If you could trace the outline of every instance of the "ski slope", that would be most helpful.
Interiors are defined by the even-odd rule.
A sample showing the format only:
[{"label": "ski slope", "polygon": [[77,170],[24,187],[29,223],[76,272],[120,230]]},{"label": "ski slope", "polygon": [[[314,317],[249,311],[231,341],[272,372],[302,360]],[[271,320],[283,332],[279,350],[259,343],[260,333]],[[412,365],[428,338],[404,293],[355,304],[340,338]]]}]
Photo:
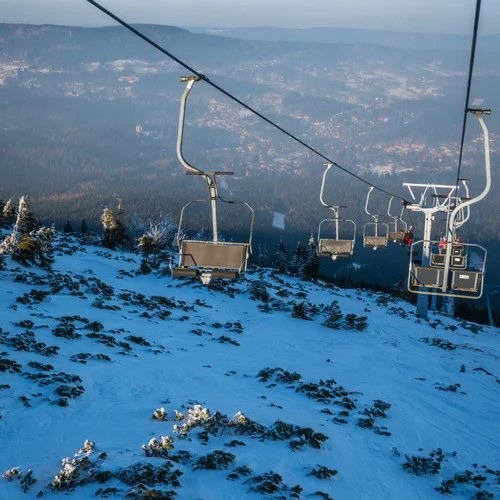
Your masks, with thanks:
[{"label": "ski slope", "polygon": [[[205,288],[198,282],[175,280],[166,275],[137,275],[138,256],[80,244],[77,239],[61,237],[53,272],[21,268],[11,261],[0,275],[0,473],[18,466],[25,477],[29,468],[37,482],[24,494],[20,479],[0,479],[0,499],[36,498],[41,490],[45,499],[57,498],[65,491],[73,499],[108,498],[244,499],[249,498],[440,499],[446,495],[436,490],[443,481],[455,479],[449,490],[455,498],[487,498],[500,496],[500,374],[498,330],[434,315],[428,323],[416,320],[411,305],[377,293],[343,289],[272,274],[269,270],[251,271],[242,282]],[[171,436],[173,449],[161,448],[162,457],[148,457],[142,446],[161,436]],[[92,442],[65,471],[72,477],[51,487],[65,457],[73,458],[88,440]],[[332,301],[338,301],[340,330],[323,326]],[[367,328],[362,331],[345,329],[346,314],[366,316]],[[292,317],[293,305],[304,301],[308,320]],[[420,457],[421,469],[404,468],[407,457]],[[168,415],[166,421],[151,418],[162,407]],[[327,469],[332,477],[315,477]],[[176,410],[186,417],[176,422]]]}]

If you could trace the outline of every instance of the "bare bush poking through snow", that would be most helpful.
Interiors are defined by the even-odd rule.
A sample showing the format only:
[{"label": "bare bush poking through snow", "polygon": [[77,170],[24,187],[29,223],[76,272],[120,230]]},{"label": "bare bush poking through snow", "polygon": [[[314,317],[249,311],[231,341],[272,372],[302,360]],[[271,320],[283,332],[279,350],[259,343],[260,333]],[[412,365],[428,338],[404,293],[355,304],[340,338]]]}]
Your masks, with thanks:
[{"label": "bare bush poking through snow", "polygon": [[438,474],[441,468],[441,464],[445,457],[441,449],[440,448],[430,453],[429,457],[421,456],[411,456],[405,455],[406,461],[401,467],[408,472],[418,476],[422,474]]},{"label": "bare bush poking through snow", "polygon": [[27,493],[32,486],[37,482],[37,479],[33,476],[33,472],[30,468],[27,473],[21,478],[20,485],[24,493]]}]

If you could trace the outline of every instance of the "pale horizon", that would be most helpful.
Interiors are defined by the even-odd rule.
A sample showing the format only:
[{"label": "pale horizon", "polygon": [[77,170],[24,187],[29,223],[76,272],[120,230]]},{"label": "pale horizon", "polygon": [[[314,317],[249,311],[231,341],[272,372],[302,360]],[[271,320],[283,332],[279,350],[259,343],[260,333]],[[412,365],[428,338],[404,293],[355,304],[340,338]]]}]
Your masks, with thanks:
[{"label": "pale horizon", "polygon": [[[328,0],[308,0],[307,4],[296,0],[260,0],[236,2],[227,0],[185,0],[181,2],[167,2],[163,0],[143,0],[139,9],[136,0],[102,0],[102,5],[131,24],[153,24],[191,28],[233,29],[244,28],[270,28],[291,29],[338,28],[442,34],[471,34],[473,25],[476,0],[442,0],[438,3],[433,0],[405,0],[404,5],[398,0],[382,0],[376,4],[371,0],[332,1]],[[85,0],[1,0],[0,5],[0,18],[3,23],[35,24],[39,25],[46,24],[85,27],[102,27],[115,25],[111,20]],[[500,34],[500,3],[493,0],[483,0],[481,19],[479,30],[481,35]]]}]

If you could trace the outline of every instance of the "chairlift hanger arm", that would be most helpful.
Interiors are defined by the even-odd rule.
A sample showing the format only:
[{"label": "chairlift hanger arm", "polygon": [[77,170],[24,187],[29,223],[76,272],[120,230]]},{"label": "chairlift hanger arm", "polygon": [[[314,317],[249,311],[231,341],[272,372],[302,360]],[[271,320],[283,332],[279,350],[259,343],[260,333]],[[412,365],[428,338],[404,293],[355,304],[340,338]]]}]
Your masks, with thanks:
[{"label": "chairlift hanger arm", "polygon": [[208,175],[206,174],[213,176],[231,176],[235,174],[233,172],[223,171],[199,171],[197,172],[189,171],[185,173],[187,174],[185,175]]},{"label": "chairlift hanger arm", "polygon": [[200,175],[204,175],[204,172],[188,163],[184,158],[182,149],[184,132],[185,114],[188,96],[195,82],[200,80],[200,78],[196,76],[191,76],[187,77],[181,77],[180,82],[187,82],[187,84],[181,99],[178,130],[177,149],[177,155],[180,162],[187,170],[193,174]]},{"label": "chairlift hanger arm", "polygon": [[[491,114],[491,110],[477,110],[469,109],[470,112],[476,115],[483,131],[484,139],[485,160],[486,180],[485,190],[476,197],[458,205],[453,211],[450,216],[447,229],[447,234],[448,242],[446,256],[445,271],[445,276],[447,276],[449,271],[452,246],[453,229],[455,225],[455,219],[459,211],[480,201],[486,197],[491,187],[491,170],[490,159],[489,136],[488,130],[483,118],[483,114]],[[443,292],[447,292],[447,283],[444,283],[442,288]]]}]

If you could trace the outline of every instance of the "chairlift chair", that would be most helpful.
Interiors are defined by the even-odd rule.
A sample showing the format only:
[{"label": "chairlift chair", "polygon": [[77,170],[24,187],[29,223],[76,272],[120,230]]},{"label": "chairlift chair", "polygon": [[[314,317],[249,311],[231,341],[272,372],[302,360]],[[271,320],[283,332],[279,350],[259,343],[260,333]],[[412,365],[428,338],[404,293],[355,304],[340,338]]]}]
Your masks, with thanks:
[{"label": "chairlift chair", "polygon": [[[388,236],[388,240],[391,240],[395,243],[399,243],[401,244],[404,240],[405,236],[404,236],[407,231],[408,227],[407,223],[402,219],[402,217],[405,207],[403,203],[400,215],[392,215],[390,212],[392,202],[395,196],[391,196],[388,207],[387,214],[393,221],[388,224],[389,228]],[[401,225],[401,229],[399,228]]]},{"label": "chairlift chair", "polygon": [[[218,193],[217,176],[223,176],[232,175],[232,172],[213,172],[203,171],[191,165],[184,159],[182,150],[186,104],[188,96],[195,82],[201,79],[197,76],[181,77],[181,82],[188,82],[181,101],[177,146],[177,155],[180,162],[187,170],[187,175],[197,175],[202,177],[206,180],[209,196],[209,200],[193,200],[182,208],[177,237],[177,242],[179,250],[179,261],[177,266],[172,269],[172,277],[195,277],[199,276],[204,284],[209,284],[213,278],[235,280],[246,271],[247,265],[251,250],[254,220],[254,209],[246,202],[240,202],[223,200]],[[251,222],[249,238],[248,242],[219,242],[217,222],[217,202],[233,205],[237,204],[246,206],[251,211]],[[203,241],[183,238],[183,220],[186,209],[196,203],[207,203],[211,204],[212,230],[212,240]]]},{"label": "chairlift chair", "polygon": [[[374,219],[374,222],[365,223],[363,230],[363,240],[365,248],[371,248],[375,250],[378,248],[386,248],[388,243],[389,227],[387,223],[379,222],[380,214],[373,214],[368,211],[369,198],[374,188],[373,186],[369,188],[366,200],[365,211],[368,215]],[[371,228],[373,226],[373,234],[369,235],[367,229]],[[379,230],[383,229],[383,231]]]},{"label": "chairlift chair", "polygon": [[[320,201],[323,206],[333,211],[334,217],[325,219],[320,222],[318,229],[318,241],[317,252],[320,257],[328,257],[335,261],[338,258],[348,258],[352,256],[355,244],[356,226],[353,220],[344,219],[340,219],[339,208],[348,208],[344,206],[336,206],[330,205],[325,202],[323,197],[325,184],[326,176],[333,164],[325,164],[326,168],[323,175],[320,196]],[[332,223],[335,227],[335,238],[321,238],[322,226],[326,223]],[[353,235],[352,239],[340,239],[340,226],[343,224],[353,225]]]},{"label": "chairlift chair", "polygon": [[[416,265],[414,259],[410,258],[409,291],[416,293],[435,294],[443,296],[453,296],[459,298],[468,298],[473,299],[480,298],[482,294],[483,284],[487,254],[487,250],[478,244],[460,243],[447,243],[439,249],[438,245],[442,242],[430,241],[431,251],[429,265]],[[478,268],[470,268],[468,256],[471,248],[476,249],[482,255],[477,255],[479,264]],[[420,240],[413,243],[411,247],[411,257],[417,247],[423,246],[425,240]],[[436,288],[439,292],[427,292],[424,288]],[[453,292],[449,293],[442,292],[443,287]],[[452,247],[450,257],[448,257],[448,246]],[[446,264],[448,258],[448,267]]]},{"label": "chairlift chair", "polygon": [[[473,198],[469,198],[467,180],[461,179],[465,187],[467,197],[449,196],[445,199],[454,201],[449,204],[446,221],[447,227],[445,241],[420,240],[412,243],[410,255],[412,257],[416,247],[421,245],[431,249],[429,261],[417,266],[411,257],[410,260],[408,283],[408,290],[412,293],[469,299],[478,299],[482,297],[487,256],[487,250],[478,244],[458,242],[456,238],[456,229],[466,223],[470,216],[470,206],[485,198],[491,187],[491,173],[488,131],[483,119],[483,114],[490,114],[490,110],[482,110],[468,109],[478,117],[484,136],[486,181],[486,185],[482,193]],[[472,268],[470,256],[470,249],[474,249],[483,256],[477,255],[480,265]]]}]

